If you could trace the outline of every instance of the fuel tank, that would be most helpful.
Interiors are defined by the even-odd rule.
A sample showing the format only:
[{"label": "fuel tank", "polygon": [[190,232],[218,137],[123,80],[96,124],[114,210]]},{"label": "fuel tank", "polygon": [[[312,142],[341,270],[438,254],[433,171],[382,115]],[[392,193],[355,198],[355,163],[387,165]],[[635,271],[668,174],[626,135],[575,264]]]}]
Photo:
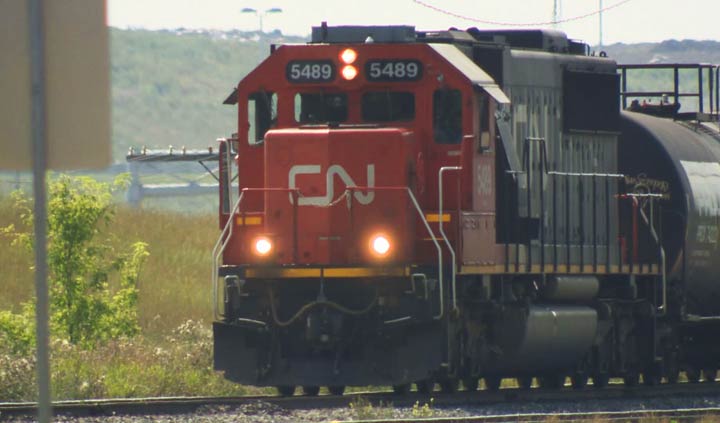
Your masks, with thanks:
[{"label": "fuel tank", "polygon": [[666,268],[668,280],[683,284],[686,294],[686,310],[688,314],[703,316],[720,315],[720,309],[720,189],[720,135],[716,124],[681,122],[630,112],[623,112],[621,118],[621,134],[619,146],[619,172],[626,175],[625,181],[628,192],[648,192],[662,194],[661,209],[663,246],[666,253]]},{"label": "fuel tank", "polygon": [[490,373],[507,374],[539,373],[551,371],[572,371],[574,367],[591,349],[597,330],[597,312],[589,307],[551,304],[526,307],[506,307],[497,323],[498,330],[495,336],[495,346],[486,365]]}]

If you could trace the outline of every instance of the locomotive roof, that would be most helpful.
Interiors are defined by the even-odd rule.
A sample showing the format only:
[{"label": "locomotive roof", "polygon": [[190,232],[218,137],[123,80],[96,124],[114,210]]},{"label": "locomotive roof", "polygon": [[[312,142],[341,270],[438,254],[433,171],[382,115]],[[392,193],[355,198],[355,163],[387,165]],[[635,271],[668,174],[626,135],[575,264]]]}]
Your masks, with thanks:
[{"label": "locomotive roof", "polygon": [[431,44],[430,46],[440,55],[467,78],[475,85],[480,86],[498,102],[504,104],[509,104],[510,101],[491,76],[471,60],[456,47],[448,44]]},{"label": "locomotive roof", "polygon": [[441,31],[416,31],[414,26],[401,25],[385,26],[328,26],[324,21],[321,26],[312,28],[312,34],[310,43],[366,43],[370,42],[389,43],[441,43],[461,45],[488,45],[505,46],[513,48],[529,49],[578,55],[586,55],[590,50],[585,43],[569,39],[563,31],[545,29],[495,30],[481,30],[477,28],[470,28],[464,31],[453,28]]}]

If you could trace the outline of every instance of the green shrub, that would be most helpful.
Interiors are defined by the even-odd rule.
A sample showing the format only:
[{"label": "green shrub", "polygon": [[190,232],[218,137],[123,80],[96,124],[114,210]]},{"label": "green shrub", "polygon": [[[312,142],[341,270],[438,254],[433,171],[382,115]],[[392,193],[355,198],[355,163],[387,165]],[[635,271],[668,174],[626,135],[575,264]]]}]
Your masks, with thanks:
[{"label": "green shrub", "polygon": [[[62,175],[49,182],[48,221],[48,259],[51,316],[50,320],[52,332],[56,337],[67,338],[71,343],[92,346],[99,342],[124,336],[132,336],[139,332],[137,317],[138,278],[141,264],[147,255],[147,245],[137,241],[125,252],[117,252],[113,246],[112,237],[98,238],[111,223],[114,212],[112,201],[112,190],[122,185],[122,180],[112,186],[86,177],[73,177]],[[18,326],[24,321],[31,320],[34,308],[31,304],[25,304],[22,313],[15,315],[5,312],[0,316],[0,337],[15,346],[12,350],[23,351],[32,342]],[[20,193],[13,193],[14,205],[26,227],[32,227],[33,214],[30,201]],[[13,224],[1,230],[13,238],[13,244],[32,250],[35,242],[32,233],[16,230]]]}]

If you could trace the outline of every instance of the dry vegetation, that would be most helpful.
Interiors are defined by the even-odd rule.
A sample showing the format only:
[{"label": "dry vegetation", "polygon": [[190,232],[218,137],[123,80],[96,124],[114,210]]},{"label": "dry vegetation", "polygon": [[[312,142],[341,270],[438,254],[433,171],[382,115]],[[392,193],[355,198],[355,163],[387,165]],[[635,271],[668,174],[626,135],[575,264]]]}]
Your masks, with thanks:
[{"label": "dry vegetation", "polygon": [[[210,269],[210,252],[218,234],[216,217],[212,215],[190,215],[178,213],[129,209],[120,206],[108,230],[114,234],[114,242],[121,246],[140,240],[149,244],[150,255],[142,267],[139,286],[139,318],[142,331],[140,336],[112,341],[89,350],[55,339],[52,344],[53,397],[59,399],[180,395],[238,395],[246,393],[268,392],[229,383],[212,370],[212,340],[210,326],[212,315],[209,287]],[[0,309],[17,311],[21,303],[30,300],[33,294],[32,257],[25,249],[11,244],[9,239],[0,235],[0,266],[3,270]],[[35,358],[16,356],[0,344],[0,402],[35,399],[34,375]],[[21,223],[8,198],[0,198],[0,227]]]},{"label": "dry vegetation", "polygon": [[[149,244],[150,255],[144,264],[141,272],[139,306],[140,324],[146,334],[161,335],[189,320],[210,322],[212,315],[209,287],[211,265],[210,253],[218,234],[216,215],[196,215],[148,210],[135,210],[120,206],[109,230],[115,234],[117,245],[126,245],[134,241],[141,240]],[[29,269],[34,258],[20,247],[11,246],[9,239],[0,238],[0,266],[3,270],[2,285],[3,294],[0,298],[0,309],[16,309],[19,304],[31,298],[34,288],[33,276]],[[21,225],[19,217],[12,208],[8,199],[0,199],[0,228],[12,224]]]}]

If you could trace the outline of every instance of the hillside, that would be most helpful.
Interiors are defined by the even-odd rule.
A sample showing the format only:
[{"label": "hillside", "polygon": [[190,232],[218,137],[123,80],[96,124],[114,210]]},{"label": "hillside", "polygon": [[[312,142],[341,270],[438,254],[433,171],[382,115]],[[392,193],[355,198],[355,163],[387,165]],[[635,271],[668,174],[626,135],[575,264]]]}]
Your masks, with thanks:
[{"label": "hillside", "polygon": [[240,79],[256,65],[262,52],[266,56],[271,43],[295,43],[305,41],[300,38],[285,38],[278,32],[265,34],[234,32],[204,32],[177,30],[167,31],[125,30],[111,29],[113,150],[115,161],[123,161],[129,146],[167,147],[168,145],[201,148],[214,144],[216,138],[230,135],[236,126],[235,108],[221,104]]},{"label": "hillside", "polygon": [[[304,39],[297,37],[284,37],[280,32],[266,33],[232,31],[225,32],[175,30],[153,31],[111,29],[111,43],[114,158],[122,162],[129,146],[165,148],[169,145],[202,148],[213,145],[215,138],[231,134],[236,126],[235,108],[221,104],[234,86],[258,61],[261,55],[267,55],[271,43],[303,43]],[[720,63],[720,42],[710,41],[671,40],[655,44],[614,44],[603,48],[609,56],[623,63],[676,62],[693,62]]]},{"label": "hillside", "polygon": [[618,43],[603,47],[602,50],[606,51],[610,57],[621,63],[711,63],[720,64],[720,42],[716,41],[705,41],[685,40],[681,41],[673,40],[667,40],[660,43],[648,43],[628,44]]}]

